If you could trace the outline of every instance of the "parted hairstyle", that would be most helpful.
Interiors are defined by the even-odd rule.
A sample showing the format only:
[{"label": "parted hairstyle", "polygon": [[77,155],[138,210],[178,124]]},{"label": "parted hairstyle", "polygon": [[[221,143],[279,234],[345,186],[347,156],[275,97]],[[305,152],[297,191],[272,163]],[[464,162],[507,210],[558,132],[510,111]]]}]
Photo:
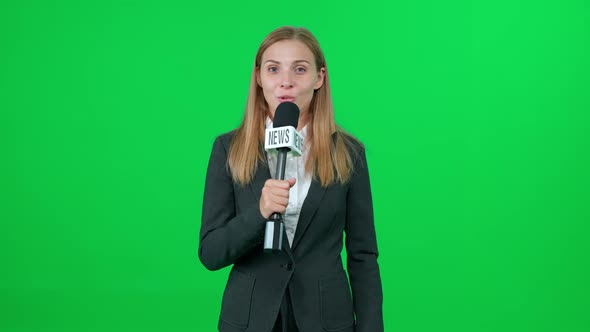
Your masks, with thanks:
[{"label": "parted hairstyle", "polygon": [[349,149],[353,141],[358,142],[336,125],[335,121],[328,74],[324,55],[317,40],[308,29],[298,27],[285,26],[276,29],[267,35],[259,47],[256,56],[251,76],[248,96],[244,114],[241,124],[234,135],[230,145],[228,160],[228,165],[234,181],[242,185],[246,185],[252,181],[259,162],[266,162],[263,151],[260,147],[264,144],[265,121],[269,111],[269,107],[264,97],[262,89],[258,84],[256,78],[256,72],[260,67],[263,53],[274,43],[285,40],[298,40],[307,46],[314,56],[315,60],[316,70],[325,69],[324,83],[320,88],[315,90],[309,108],[309,122],[307,126],[307,132],[304,144],[309,144],[309,152],[305,166],[306,171],[311,173],[320,183],[324,188],[335,182],[346,183],[350,178],[353,171],[353,152]]}]

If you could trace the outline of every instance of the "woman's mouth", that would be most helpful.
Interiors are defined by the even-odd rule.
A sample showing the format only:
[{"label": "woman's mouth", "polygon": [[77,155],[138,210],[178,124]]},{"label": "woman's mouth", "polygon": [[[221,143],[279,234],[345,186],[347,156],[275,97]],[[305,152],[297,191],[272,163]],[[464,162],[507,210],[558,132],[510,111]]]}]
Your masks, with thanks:
[{"label": "woman's mouth", "polygon": [[278,98],[281,103],[284,102],[288,101],[289,102],[294,102],[295,98],[296,97],[288,96],[279,96]]}]

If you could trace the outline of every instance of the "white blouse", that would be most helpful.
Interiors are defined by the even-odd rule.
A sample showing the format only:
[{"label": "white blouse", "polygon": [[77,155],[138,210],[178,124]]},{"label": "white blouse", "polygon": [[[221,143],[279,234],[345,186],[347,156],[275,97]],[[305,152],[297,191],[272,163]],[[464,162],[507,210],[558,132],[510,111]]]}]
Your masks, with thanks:
[{"label": "white blouse", "polygon": [[[305,163],[307,159],[309,148],[309,144],[305,143],[307,128],[307,124],[300,132],[304,140],[304,145],[302,151],[302,156],[298,157],[288,153],[285,171],[285,179],[295,178],[297,183],[290,189],[289,196],[289,200],[287,208],[283,218],[286,234],[290,245],[292,245],[293,240],[297,226],[301,208],[307,195],[312,179],[311,173],[305,172]],[[273,179],[276,179],[276,174],[277,152],[267,153],[270,172]],[[267,116],[266,123],[266,128],[273,128],[273,124],[271,119]]]}]

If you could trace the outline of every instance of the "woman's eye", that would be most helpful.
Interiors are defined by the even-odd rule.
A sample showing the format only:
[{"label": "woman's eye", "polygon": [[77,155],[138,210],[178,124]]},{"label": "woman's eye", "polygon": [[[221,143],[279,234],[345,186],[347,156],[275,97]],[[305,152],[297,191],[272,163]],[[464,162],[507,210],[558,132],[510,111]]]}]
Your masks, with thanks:
[{"label": "woman's eye", "polygon": [[296,67],[295,71],[298,73],[304,73],[306,72],[306,68],[304,67]]},{"label": "woman's eye", "polygon": [[269,66],[267,70],[272,73],[276,72],[277,70],[278,72],[278,68],[273,66],[270,67]]}]

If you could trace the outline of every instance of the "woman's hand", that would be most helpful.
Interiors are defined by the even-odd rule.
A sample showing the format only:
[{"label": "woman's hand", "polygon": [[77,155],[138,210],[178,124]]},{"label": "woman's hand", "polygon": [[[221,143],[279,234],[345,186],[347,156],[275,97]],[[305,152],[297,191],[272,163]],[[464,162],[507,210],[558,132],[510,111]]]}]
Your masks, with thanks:
[{"label": "woman's hand", "polygon": [[295,177],[287,180],[278,180],[270,179],[266,181],[261,194],[259,208],[262,216],[267,219],[274,213],[285,213],[289,198],[289,190],[295,183],[296,181]]}]

